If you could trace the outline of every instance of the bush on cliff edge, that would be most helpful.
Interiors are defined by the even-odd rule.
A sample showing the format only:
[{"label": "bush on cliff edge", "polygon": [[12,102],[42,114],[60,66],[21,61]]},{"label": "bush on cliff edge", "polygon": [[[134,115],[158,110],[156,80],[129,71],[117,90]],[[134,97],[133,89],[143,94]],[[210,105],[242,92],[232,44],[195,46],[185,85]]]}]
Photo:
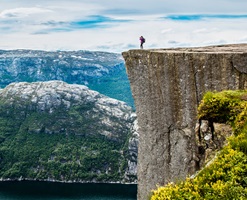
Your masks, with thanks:
[{"label": "bush on cliff edge", "polygon": [[178,200],[182,199],[211,200],[219,199],[230,200],[238,199],[242,200],[247,199],[247,90],[243,91],[225,91],[217,93],[210,92],[206,93],[198,109],[198,115],[199,119],[212,120],[210,121],[221,123],[228,123],[233,127],[234,135],[228,138],[228,143],[218,154],[212,163],[199,172],[195,178],[188,178],[184,181],[177,183],[178,184],[170,183],[163,187],[158,187],[152,194],[151,200],[159,200],[174,199]]}]

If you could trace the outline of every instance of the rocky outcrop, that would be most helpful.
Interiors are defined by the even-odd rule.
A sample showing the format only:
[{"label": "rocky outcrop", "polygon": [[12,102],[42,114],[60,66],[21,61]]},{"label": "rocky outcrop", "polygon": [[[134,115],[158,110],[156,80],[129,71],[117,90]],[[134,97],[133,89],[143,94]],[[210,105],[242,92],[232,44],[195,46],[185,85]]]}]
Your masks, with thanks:
[{"label": "rocky outcrop", "polygon": [[214,158],[218,151],[222,149],[224,145],[228,144],[227,143],[227,138],[232,135],[232,129],[230,125],[219,123],[212,123],[212,124],[207,120],[199,120],[195,127],[196,140],[196,144],[198,149],[198,155],[197,153],[198,159],[198,165],[200,168],[204,166]]},{"label": "rocky outcrop", "polygon": [[139,127],[140,140],[139,143],[138,166],[138,199],[143,200],[147,199],[152,189],[156,189],[156,185],[163,185],[170,181],[177,181],[183,179],[188,175],[193,174],[200,166],[200,160],[201,156],[196,141],[195,127],[197,120],[197,107],[203,95],[207,91],[214,91],[242,89],[247,89],[247,44],[240,44],[238,45],[229,45],[194,48],[161,49],[145,50],[131,50],[123,53],[135,103]]},{"label": "rocky outcrop", "polygon": [[46,82],[37,82],[31,83],[23,82],[10,84],[5,88],[0,90],[0,169],[1,167],[0,177],[4,179],[17,179],[21,177],[25,179],[88,182],[127,182],[132,183],[136,181],[136,154],[137,144],[135,141],[137,136],[136,129],[134,126],[136,118],[135,114],[130,106],[123,102],[105,96],[95,91],[89,90],[86,86],[74,84],[70,84],[60,81],[50,81]]},{"label": "rocky outcrop", "polygon": [[129,140],[128,151],[129,155],[128,164],[128,169],[125,174],[128,180],[131,180],[136,183],[137,179],[137,166],[138,150],[139,140],[138,127],[137,120],[135,120],[133,124],[132,131],[132,138],[131,136]]},{"label": "rocky outcrop", "polygon": [[[122,131],[115,131],[122,129],[123,124],[119,124],[119,121],[126,122],[131,118],[130,114],[132,113],[130,108],[123,102],[112,99],[102,95],[95,91],[89,90],[86,86],[80,85],[69,85],[64,82],[60,81],[50,81],[48,82],[36,82],[31,84],[23,82],[17,83],[13,83],[8,86],[3,90],[0,91],[1,100],[3,104],[7,104],[10,106],[18,106],[20,110],[20,108],[24,108],[28,107],[28,110],[31,110],[39,112],[46,112],[51,114],[59,109],[63,109],[68,110],[72,107],[79,105],[90,105],[91,109],[84,113],[84,115],[92,119],[97,118],[98,122],[103,126],[98,128],[100,129],[104,127],[106,128],[98,133],[102,134],[111,139],[116,139],[121,138]],[[115,118],[120,120],[116,122],[113,120],[111,120]],[[112,132],[106,130],[114,128]],[[126,123],[126,125],[130,127],[130,124]],[[61,130],[53,130],[56,132]],[[91,132],[95,132],[95,130]]]}]

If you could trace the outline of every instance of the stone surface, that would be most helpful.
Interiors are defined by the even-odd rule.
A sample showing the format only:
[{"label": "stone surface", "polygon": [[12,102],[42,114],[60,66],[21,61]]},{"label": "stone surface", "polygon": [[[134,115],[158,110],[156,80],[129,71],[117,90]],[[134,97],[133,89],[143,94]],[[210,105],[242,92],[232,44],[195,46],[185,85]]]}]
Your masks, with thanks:
[{"label": "stone surface", "polygon": [[202,120],[197,123],[196,124],[195,130],[196,136],[196,144],[198,147],[198,155],[199,167],[203,167],[204,166],[210,161],[214,158],[217,153],[226,143],[226,139],[233,133],[232,130],[231,126],[226,124],[214,123],[211,125],[214,127],[211,127],[209,121],[205,120]]},{"label": "stone surface", "polygon": [[199,167],[200,158],[198,155],[198,146],[196,145],[195,128],[197,117],[197,107],[203,95],[207,91],[214,91],[242,89],[247,89],[247,44],[238,44],[236,45],[230,45],[190,48],[160,49],[140,50],[130,50],[123,53],[135,103],[140,135],[138,161],[138,199],[143,200],[147,199],[153,189],[158,185],[162,185],[170,181],[177,181],[183,179],[188,175],[193,174]]}]

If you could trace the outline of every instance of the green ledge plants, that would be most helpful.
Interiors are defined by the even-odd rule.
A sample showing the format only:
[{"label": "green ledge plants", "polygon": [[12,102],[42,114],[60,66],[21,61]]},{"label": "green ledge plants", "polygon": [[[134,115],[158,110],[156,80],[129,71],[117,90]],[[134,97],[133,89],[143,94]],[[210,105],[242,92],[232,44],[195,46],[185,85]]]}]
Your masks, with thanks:
[{"label": "green ledge plants", "polygon": [[240,91],[206,92],[198,108],[198,118],[208,120],[219,123],[226,123],[232,126],[234,134],[228,139],[228,143],[217,155],[213,162],[200,171],[194,178],[188,178],[184,181],[176,183],[170,183],[163,187],[159,187],[154,191],[152,193],[151,200],[205,200],[242,200],[247,199],[247,90]]}]

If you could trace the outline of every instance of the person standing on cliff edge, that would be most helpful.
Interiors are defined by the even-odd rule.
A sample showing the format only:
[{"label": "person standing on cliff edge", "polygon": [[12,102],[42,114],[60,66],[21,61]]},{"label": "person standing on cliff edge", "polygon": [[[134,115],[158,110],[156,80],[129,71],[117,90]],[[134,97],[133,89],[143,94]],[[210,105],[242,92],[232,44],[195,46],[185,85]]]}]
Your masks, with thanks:
[{"label": "person standing on cliff edge", "polygon": [[142,35],[139,39],[140,39],[140,48],[143,49],[143,44],[145,43],[145,39]]}]

